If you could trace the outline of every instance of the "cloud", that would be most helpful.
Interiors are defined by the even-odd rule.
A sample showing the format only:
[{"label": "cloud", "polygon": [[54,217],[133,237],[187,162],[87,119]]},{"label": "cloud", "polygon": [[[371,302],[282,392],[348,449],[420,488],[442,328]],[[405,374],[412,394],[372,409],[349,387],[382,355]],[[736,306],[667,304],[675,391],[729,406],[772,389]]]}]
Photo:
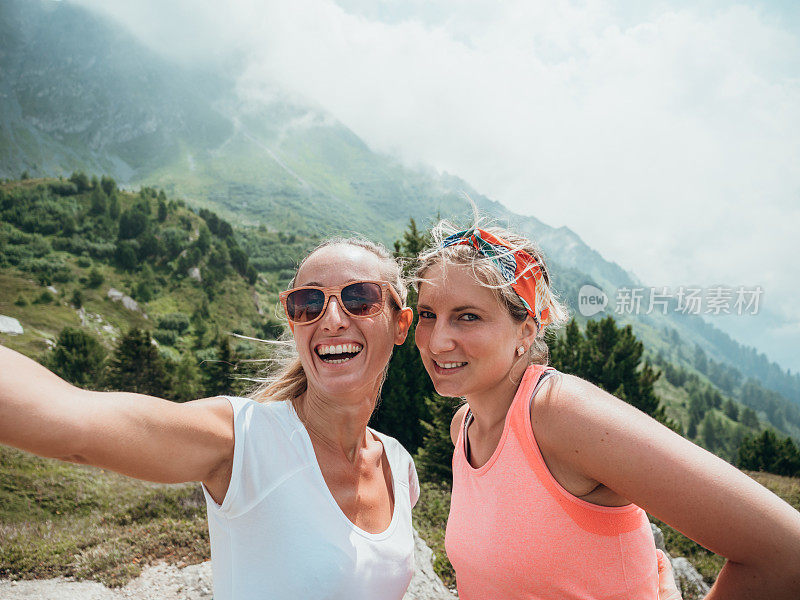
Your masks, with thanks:
[{"label": "cloud", "polygon": [[278,87],[326,109],[376,149],[460,175],[480,190],[519,212],[531,214],[554,226],[568,225],[596,249],[654,285],[678,286],[696,283],[764,286],[774,308],[798,321],[795,236],[800,224],[800,43],[779,15],[758,5],[701,3],[676,9],[659,3],[630,5],[556,0],[551,2],[455,0],[431,2],[299,0],[284,3],[235,0],[224,4],[183,0],[169,3],[81,0],[123,21],[152,47],[181,60],[211,60],[234,53],[244,63],[238,91],[249,98],[269,97]]}]

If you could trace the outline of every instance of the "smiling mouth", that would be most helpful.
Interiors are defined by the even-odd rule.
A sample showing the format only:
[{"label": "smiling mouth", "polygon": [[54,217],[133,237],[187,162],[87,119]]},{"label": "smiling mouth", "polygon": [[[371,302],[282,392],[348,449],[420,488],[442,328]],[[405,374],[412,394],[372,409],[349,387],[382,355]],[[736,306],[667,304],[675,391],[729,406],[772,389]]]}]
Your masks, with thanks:
[{"label": "smiling mouth", "polygon": [[465,366],[468,362],[440,362],[434,361],[435,365],[440,369],[446,370],[459,368]]},{"label": "smiling mouth", "polygon": [[332,345],[320,345],[315,350],[316,353],[323,362],[331,364],[338,364],[346,362],[358,355],[364,347],[359,344],[348,343],[350,344]]}]

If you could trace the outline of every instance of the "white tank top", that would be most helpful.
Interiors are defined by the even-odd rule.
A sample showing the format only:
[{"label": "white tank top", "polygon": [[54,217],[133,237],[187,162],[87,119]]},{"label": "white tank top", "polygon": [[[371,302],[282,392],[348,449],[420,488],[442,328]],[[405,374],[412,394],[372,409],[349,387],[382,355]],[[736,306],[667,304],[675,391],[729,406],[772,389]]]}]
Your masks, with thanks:
[{"label": "white tank top", "polygon": [[233,409],[235,442],[231,481],[223,503],[219,506],[202,486],[206,499],[210,536],[215,600],[285,600],[296,599],[401,600],[413,574],[414,556],[411,510],[419,497],[419,485],[415,468],[409,453],[393,438],[373,431],[382,443],[391,468],[394,491],[394,510],[391,522],[385,531],[375,534],[367,532],[354,525],[341,510],[326,485],[307,432],[290,403],[280,402],[261,404],[249,399],[230,397]]}]

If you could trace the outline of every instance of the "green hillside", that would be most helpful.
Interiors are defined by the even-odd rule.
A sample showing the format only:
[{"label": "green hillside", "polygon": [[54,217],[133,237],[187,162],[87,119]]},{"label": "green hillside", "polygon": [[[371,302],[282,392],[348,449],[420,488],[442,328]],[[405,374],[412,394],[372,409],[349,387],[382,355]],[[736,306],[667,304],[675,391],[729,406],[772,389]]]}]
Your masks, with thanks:
[{"label": "green hillside", "polygon": [[[0,334],[0,343],[45,361],[64,327],[78,328],[110,351],[129,330],[136,328],[149,331],[157,341],[162,359],[176,363],[186,358],[196,367],[198,379],[214,360],[221,343],[230,343],[230,332],[253,337],[274,337],[282,332],[274,312],[277,292],[287,271],[313,240],[296,236],[290,241],[282,234],[256,228],[237,235],[229,224],[209,211],[196,212],[149,187],[137,194],[121,192],[110,178],[92,179],[77,173],[70,180],[27,180],[0,185],[0,314],[17,319],[24,329],[23,335]],[[233,351],[243,358],[264,353],[261,346],[239,341]],[[239,238],[250,252],[241,249]]]}]

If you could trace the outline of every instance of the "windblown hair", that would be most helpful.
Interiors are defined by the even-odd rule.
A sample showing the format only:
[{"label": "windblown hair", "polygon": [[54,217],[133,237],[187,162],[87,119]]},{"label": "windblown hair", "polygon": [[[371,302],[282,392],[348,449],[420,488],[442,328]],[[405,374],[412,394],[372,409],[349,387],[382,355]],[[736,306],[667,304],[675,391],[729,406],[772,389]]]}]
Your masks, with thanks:
[{"label": "windblown hair", "polygon": [[[524,304],[509,282],[503,276],[495,262],[479,253],[473,246],[461,244],[443,247],[443,240],[463,229],[443,219],[432,228],[430,245],[420,253],[413,279],[416,289],[425,279],[425,273],[434,265],[441,264],[446,274],[446,268],[451,265],[462,265],[470,267],[475,280],[481,285],[492,289],[501,304],[515,321],[524,322],[529,316]],[[509,253],[521,250],[534,257],[540,266],[548,292],[547,305],[549,309],[549,318],[539,329],[535,340],[528,351],[526,357],[530,364],[547,364],[549,357],[548,348],[544,338],[546,329],[557,329],[569,319],[569,310],[558,298],[551,286],[550,274],[547,268],[543,252],[530,240],[519,234],[504,228],[493,226],[482,226],[480,217],[476,216],[472,228],[480,228],[508,242],[511,247]]]},{"label": "windblown hair", "polygon": [[[294,400],[307,390],[307,378],[291,336],[287,332],[276,345],[276,352],[279,356],[273,361],[274,365],[263,379],[258,380],[259,384],[248,396],[259,402],[270,402]],[[407,300],[408,289],[400,266],[391,253],[382,245],[360,237],[335,237],[324,241],[307,254],[299,264],[289,285],[289,289],[295,287],[297,274],[305,262],[318,250],[332,246],[350,246],[364,249],[381,259],[382,269],[381,277],[392,285],[405,306]]]}]

